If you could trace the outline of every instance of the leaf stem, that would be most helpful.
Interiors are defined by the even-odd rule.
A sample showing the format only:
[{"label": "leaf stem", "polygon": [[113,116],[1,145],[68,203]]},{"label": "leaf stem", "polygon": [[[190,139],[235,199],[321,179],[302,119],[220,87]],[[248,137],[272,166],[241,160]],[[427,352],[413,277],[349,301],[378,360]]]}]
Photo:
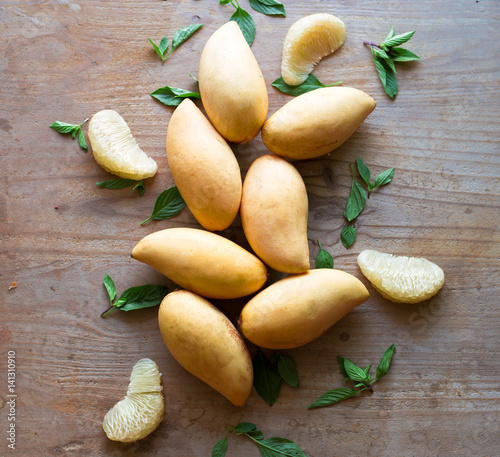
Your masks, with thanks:
[{"label": "leaf stem", "polygon": [[79,124],[80,130],[83,125],[84,124],[90,119],[88,118],[86,118],[80,125]]},{"label": "leaf stem", "polygon": [[113,305],[111,305],[108,309],[101,314],[101,318],[105,318],[108,315],[117,308]]},{"label": "leaf stem", "polygon": [[380,46],[375,43],[367,41],[363,41],[364,46],[365,45],[369,45],[371,47],[375,47],[380,48]]}]

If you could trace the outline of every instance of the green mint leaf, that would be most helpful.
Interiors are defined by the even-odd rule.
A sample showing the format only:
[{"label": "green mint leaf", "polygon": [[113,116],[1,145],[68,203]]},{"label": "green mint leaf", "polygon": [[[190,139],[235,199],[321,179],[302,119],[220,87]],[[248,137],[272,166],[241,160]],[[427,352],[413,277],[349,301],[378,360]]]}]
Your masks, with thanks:
[{"label": "green mint leaf", "polygon": [[124,301],[124,304],[118,307],[124,311],[128,311],[151,307],[159,305],[168,292],[168,288],[166,286],[154,285],[142,285],[144,286],[133,287],[126,290],[122,293],[118,301]]},{"label": "green mint leaf", "polygon": [[146,39],[149,41],[157,55],[163,60],[163,52],[161,52],[158,46],[149,38]]},{"label": "green mint leaf", "polygon": [[367,377],[363,370],[348,359],[344,357],[344,367],[347,374],[349,378],[353,381],[358,381],[363,382],[367,381]]},{"label": "green mint leaf", "polygon": [[389,368],[395,348],[395,344],[392,344],[385,352],[377,368],[376,373],[376,380],[378,380],[385,376]]},{"label": "green mint leaf", "polygon": [[370,48],[372,49],[375,55],[385,60],[385,59],[389,59],[389,55],[387,54],[385,50],[378,48],[374,47]]},{"label": "green mint leaf", "polygon": [[361,158],[357,158],[356,161],[357,166],[358,170],[359,173],[364,182],[368,185],[370,184],[371,173],[369,169],[366,165]]},{"label": "green mint leaf", "polygon": [[385,49],[392,48],[390,47],[398,46],[410,40],[414,34],[415,32],[416,31],[412,31],[397,35],[396,35],[384,41],[380,46]]},{"label": "green mint leaf", "polygon": [[177,106],[186,98],[197,99],[201,98],[199,93],[186,90],[169,86],[165,86],[156,90],[150,94],[151,96],[167,106]]},{"label": "green mint leaf", "polygon": [[135,181],[133,180],[122,178],[118,178],[116,179],[110,180],[96,183],[97,186],[102,188],[115,190],[119,189],[123,189],[129,187],[134,184]]},{"label": "green mint leaf", "polygon": [[82,128],[80,127],[78,131],[78,141],[80,148],[86,152],[88,151],[87,145],[85,139]]},{"label": "green mint leaf", "polygon": [[138,194],[139,193],[141,197],[145,192],[144,180],[142,180],[136,184],[133,188],[133,190],[137,190]]},{"label": "green mint leaf", "polygon": [[151,219],[160,220],[164,220],[169,219],[179,214],[186,205],[176,186],[170,188],[165,190],[158,196],[154,206],[153,211],[150,217],[141,223],[141,226]]},{"label": "green mint leaf", "polygon": [[372,55],[375,66],[378,73],[379,78],[385,90],[387,78],[386,70],[382,62],[382,60],[379,60],[374,53],[372,47]]},{"label": "green mint leaf", "polygon": [[346,399],[350,398],[359,393],[359,391],[354,390],[346,388],[337,388],[326,392],[322,395],[309,406],[308,409],[318,408],[331,405],[339,402]]},{"label": "green mint leaf", "polygon": [[391,29],[388,35],[385,39],[384,41],[386,41],[390,39],[395,35],[394,29],[392,26]]},{"label": "green mint leaf", "polygon": [[387,184],[391,182],[393,178],[395,172],[395,168],[390,168],[380,173],[376,178],[375,182],[373,186],[373,189]]},{"label": "green mint leaf", "polygon": [[320,246],[320,251],[316,257],[315,260],[315,265],[317,269],[324,268],[328,268],[333,269],[334,267],[334,262],[333,258],[330,253],[323,249],[319,240],[318,239],[319,248]]},{"label": "green mint leaf", "polygon": [[345,369],[344,364],[344,358],[339,356],[337,356],[337,361],[339,369],[344,378],[345,379],[349,379],[349,377]]},{"label": "green mint leaf", "polygon": [[174,35],[172,42],[172,49],[175,49],[184,42],[190,37],[198,30],[203,27],[203,24],[191,24],[193,25],[188,25],[178,30]]},{"label": "green mint leaf", "polygon": [[256,440],[262,440],[264,437],[263,432],[259,430],[253,430],[248,432],[245,434]]},{"label": "green mint leaf", "polygon": [[352,176],[352,185],[350,193],[347,200],[344,215],[349,222],[355,219],[361,212],[365,208],[366,200],[367,196],[365,191],[361,185],[356,181],[352,167],[351,166]]},{"label": "green mint leaf", "polygon": [[250,0],[250,6],[255,10],[261,13],[268,15],[281,15],[286,17],[286,13],[285,8],[283,4],[276,0]]},{"label": "green mint leaf", "polygon": [[269,406],[272,406],[276,400],[279,394],[281,386],[281,376],[276,368],[269,362],[260,349],[259,348],[257,355],[253,358],[254,379],[253,384],[257,392]]},{"label": "green mint leaf", "polygon": [[397,73],[394,63],[391,58],[387,58],[389,59],[382,59],[384,62],[391,70],[394,74],[398,74]]},{"label": "green mint leaf", "polygon": [[112,306],[117,309],[121,308],[122,306],[126,304],[127,300],[124,298],[120,298],[114,302]]},{"label": "green mint leaf", "polygon": [[65,134],[66,133],[71,133],[75,132],[75,137],[81,125],[77,125],[69,124],[59,121],[54,121],[49,127],[55,130],[59,133]]},{"label": "green mint leaf", "polygon": [[109,297],[111,305],[116,296],[117,293],[116,288],[114,282],[111,277],[107,274],[106,274],[103,280],[103,283],[105,287]]},{"label": "green mint leaf", "polygon": [[256,29],[254,21],[251,15],[245,10],[238,6],[235,12],[229,20],[237,22],[241,30],[243,35],[249,46],[251,46],[254,40],[255,36],[255,29]]},{"label": "green mint leaf", "polygon": [[241,423],[234,427],[234,431],[235,431],[239,434],[243,434],[256,430],[256,425],[252,423],[244,422]]},{"label": "green mint leaf", "polygon": [[169,42],[167,37],[165,35],[161,40],[159,46],[158,46],[160,54],[160,56],[162,59],[163,60],[165,59],[164,55],[167,50],[169,46]]},{"label": "green mint leaf", "polygon": [[312,74],[310,74],[306,80],[301,84],[296,86],[292,86],[285,83],[282,77],[279,78],[272,82],[272,86],[284,93],[288,95],[297,96],[311,91],[319,88],[326,87],[330,87],[338,85],[344,83],[341,81],[331,84],[326,85],[320,82],[317,77]]},{"label": "green mint leaf", "polygon": [[380,61],[384,68],[386,73],[386,82],[384,86],[385,91],[390,97],[394,99],[396,96],[398,92],[398,86],[395,74],[392,71],[386,63],[385,61]]},{"label": "green mint leaf", "polygon": [[369,365],[363,370],[366,376],[369,376],[369,371],[372,365],[371,363],[370,365]]},{"label": "green mint leaf", "polygon": [[307,457],[297,444],[292,441],[285,438],[277,437],[273,437],[259,441],[255,441],[259,448],[259,451],[262,457]]},{"label": "green mint leaf", "polygon": [[342,244],[347,248],[348,248],[355,242],[356,238],[356,233],[355,228],[349,225],[344,227],[343,228],[340,236]]},{"label": "green mint leaf", "polygon": [[289,357],[283,355],[277,351],[278,353],[277,368],[280,375],[283,380],[288,384],[293,387],[299,388],[299,381],[297,369],[295,364],[293,360]]},{"label": "green mint leaf", "polygon": [[219,3],[221,5],[225,5],[231,2],[231,0],[220,0]]},{"label": "green mint leaf", "polygon": [[390,52],[391,57],[394,62],[405,62],[417,60],[421,59],[416,55],[410,51],[406,49],[397,47],[394,47]]},{"label": "green mint leaf", "polygon": [[228,445],[227,434],[223,439],[219,440],[214,446],[212,450],[211,457],[223,457],[225,456],[227,451]]}]

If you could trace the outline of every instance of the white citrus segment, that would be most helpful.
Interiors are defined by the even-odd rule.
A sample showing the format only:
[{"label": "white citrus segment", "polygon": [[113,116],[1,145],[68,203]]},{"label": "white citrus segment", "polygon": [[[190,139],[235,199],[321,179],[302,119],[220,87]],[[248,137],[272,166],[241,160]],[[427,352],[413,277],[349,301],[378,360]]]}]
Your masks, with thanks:
[{"label": "white citrus segment", "polygon": [[108,438],[115,441],[130,442],[144,438],[156,429],[162,421],[164,414],[164,402],[161,383],[161,374],[155,362],[149,359],[141,359],[133,368],[126,396],[112,407],[105,416],[103,422],[103,428]]},{"label": "white citrus segment", "polygon": [[144,152],[141,150],[124,119],[115,110],[102,110],[95,114],[89,123],[88,134],[94,157],[98,164],[107,171],[125,179],[141,180],[154,176],[157,171],[157,163]]},{"label": "white citrus segment", "polygon": [[364,276],[369,279],[373,287],[384,297],[392,301],[400,303],[417,303],[428,299],[437,293],[444,284],[444,272],[439,266],[423,258],[400,256],[384,253],[380,253],[374,250],[364,250],[359,255],[357,261]]},{"label": "white citrus segment", "polygon": [[344,43],[346,36],[346,30],[345,25],[340,19],[333,15],[325,13],[319,13],[306,16],[294,23],[290,28],[284,40],[282,58],[282,76],[285,82],[290,85],[298,85],[304,82],[313,70],[315,65],[324,57],[332,53],[336,50]]}]

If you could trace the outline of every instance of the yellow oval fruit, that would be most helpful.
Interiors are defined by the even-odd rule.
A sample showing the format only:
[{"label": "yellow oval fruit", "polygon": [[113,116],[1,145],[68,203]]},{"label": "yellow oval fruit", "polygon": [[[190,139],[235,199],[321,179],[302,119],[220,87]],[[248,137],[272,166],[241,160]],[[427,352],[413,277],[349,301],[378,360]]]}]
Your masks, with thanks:
[{"label": "yellow oval fruit", "polygon": [[104,169],[109,172],[126,179],[139,180],[154,176],[157,171],[157,166],[156,162],[141,150],[124,119],[115,110],[102,110],[95,114],[90,121],[88,129],[88,134],[95,160]]},{"label": "yellow oval fruit", "polygon": [[364,250],[359,255],[357,261],[364,276],[368,278],[375,289],[385,298],[397,303],[417,303],[429,299],[441,289],[444,283],[444,272],[438,265],[423,258],[400,256],[378,252],[374,250]]},{"label": "yellow oval fruit", "polygon": [[242,297],[255,292],[263,286],[267,279],[267,271],[265,266],[258,258],[235,243],[221,236],[203,230],[188,228],[171,228],[152,233],[141,240],[134,248],[132,252],[132,257],[151,266],[180,286],[205,297],[225,299]]},{"label": "yellow oval fruit", "polygon": [[254,296],[243,308],[239,319],[239,323],[244,336],[253,343],[261,347],[272,349],[284,349],[297,347],[305,344],[319,337],[350,311],[367,300],[369,296],[367,289],[357,278],[343,271],[332,269],[315,269],[303,274],[290,276],[276,282]]},{"label": "yellow oval fruit", "polygon": [[306,16],[298,20],[291,26],[284,40],[282,58],[282,76],[285,82],[290,85],[298,85],[304,82],[313,70],[315,65],[324,57],[334,52],[344,43],[346,36],[346,29],[344,23],[338,18],[330,14],[321,13]]},{"label": "yellow oval fruit", "polygon": [[274,153],[283,157],[294,159],[307,159],[316,157],[329,153],[343,144],[364,121],[369,114],[374,110],[376,103],[369,95],[357,89],[346,87],[329,87],[317,89],[294,98],[275,113],[267,120],[262,129],[262,139],[267,148]]},{"label": "yellow oval fruit", "polygon": [[186,98],[175,110],[168,125],[166,140],[166,149],[169,167],[175,182],[186,204],[200,224],[206,229],[212,231],[219,231],[228,228],[237,215],[241,201],[242,183],[239,165],[230,147],[191,100]]},{"label": "yellow oval fruit", "polygon": [[268,104],[268,96],[265,81],[259,66],[238,25],[235,21],[230,21],[218,29],[208,40],[201,54],[199,69],[199,86],[202,102],[209,119],[220,134],[228,141],[235,143],[245,143],[250,141],[258,134],[267,116]]},{"label": "yellow oval fruit", "polygon": [[244,232],[250,245],[259,258],[272,268],[278,271],[288,273],[301,273],[309,270],[309,251],[307,235],[308,203],[306,188],[301,176],[294,166],[285,160],[275,155],[267,154],[255,160],[250,167],[244,180],[241,208],[241,219]]},{"label": "yellow oval fruit", "polygon": [[242,338],[230,320],[219,310],[205,299],[189,291],[176,291],[167,295],[162,301],[159,311],[159,326],[164,341],[172,355],[180,365],[224,396],[232,403],[237,406],[243,406],[251,391],[253,382],[253,370],[251,358],[247,348]]}]

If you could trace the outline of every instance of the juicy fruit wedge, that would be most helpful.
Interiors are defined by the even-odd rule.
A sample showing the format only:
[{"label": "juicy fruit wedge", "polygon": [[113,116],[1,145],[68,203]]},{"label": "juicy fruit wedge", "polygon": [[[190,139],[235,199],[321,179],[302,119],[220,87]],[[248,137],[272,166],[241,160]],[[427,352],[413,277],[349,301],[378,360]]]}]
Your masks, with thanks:
[{"label": "juicy fruit wedge", "polygon": [[155,362],[149,359],[142,359],[137,362],[132,371],[126,397],[112,407],[105,416],[103,422],[103,428],[108,438],[115,441],[130,442],[144,438],[156,429],[162,421],[164,413],[164,402],[160,378],[161,374]]},{"label": "juicy fruit wedge", "polygon": [[364,250],[359,255],[357,260],[362,272],[370,281],[373,287],[384,297],[394,302],[403,303],[417,303],[428,299],[437,293],[444,284],[444,272],[439,266],[423,258],[408,257],[382,253],[372,250]]},{"label": "juicy fruit wedge", "polygon": [[336,50],[344,43],[346,36],[346,29],[344,23],[338,18],[330,14],[322,13],[307,16],[294,23],[290,28],[285,38],[283,46],[282,63],[282,76],[285,82],[290,85],[298,85],[304,82],[312,71],[317,63],[324,57],[332,53]]},{"label": "juicy fruit wedge", "polygon": [[102,110],[95,114],[89,123],[88,134],[94,157],[98,164],[107,171],[118,176],[126,179],[139,180],[154,176],[157,171],[157,166],[156,162],[140,149],[128,126],[123,118],[115,110]]}]

